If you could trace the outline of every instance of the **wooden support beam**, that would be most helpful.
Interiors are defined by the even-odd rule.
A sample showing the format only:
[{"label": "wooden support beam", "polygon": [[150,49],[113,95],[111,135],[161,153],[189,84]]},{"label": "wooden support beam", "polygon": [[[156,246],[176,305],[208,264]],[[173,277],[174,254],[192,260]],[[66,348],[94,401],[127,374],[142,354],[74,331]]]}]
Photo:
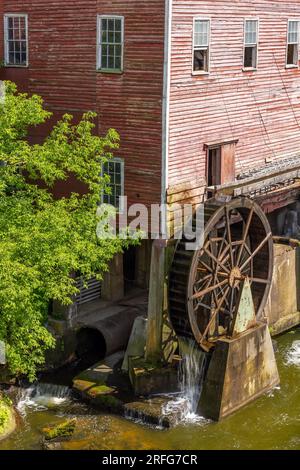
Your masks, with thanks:
[{"label": "wooden support beam", "polygon": [[157,362],[161,360],[162,354],[162,336],[163,314],[164,281],[165,279],[165,264],[166,242],[165,240],[155,240],[152,246],[152,250],[150,276],[148,310],[148,323],[147,328],[146,351],[145,355],[146,361],[153,362]]},{"label": "wooden support beam", "polygon": [[273,236],[273,239],[274,243],[281,244],[289,246],[293,248],[299,248],[300,246],[300,240],[290,238],[281,236]]},{"label": "wooden support beam", "polygon": [[268,172],[247,178],[237,180],[231,183],[208,187],[208,190],[216,195],[226,195],[236,197],[246,195],[263,189],[269,186],[281,184],[287,181],[298,180],[300,179],[300,166],[298,162],[294,166],[290,166],[286,168],[281,168]]}]

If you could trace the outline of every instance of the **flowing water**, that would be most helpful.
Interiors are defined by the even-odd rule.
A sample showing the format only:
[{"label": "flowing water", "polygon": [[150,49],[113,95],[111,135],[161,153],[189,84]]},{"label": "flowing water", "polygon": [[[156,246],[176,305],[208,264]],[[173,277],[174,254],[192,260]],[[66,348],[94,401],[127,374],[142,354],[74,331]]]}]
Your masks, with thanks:
[{"label": "flowing water", "polygon": [[97,449],[102,450],[117,449],[122,450],[135,449],[179,450],[200,449],[300,449],[300,329],[288,333],[276,339],[278,350],[276,354],[281,381],[280,386],[219,423],[212,423],[195,416],[195,404],[197,400],[197,384],[201,383],[202,368],[197,361],[198,373],[190,362],[186,362],[184,371],[192,368],[193,374],[182,373],[182,395],[169,402],[168,406],[174,406],[174,402],[182,399],[183,418],[190,414],[190,419],[184,419],[174,428],[165,430],[153,428],[112,415],[99,413],[74,399],[66,387],[41,384],[21,392],[18,398],[19,424],[16,432],[0,443],[0,449],[41,449],[41,429],[46,426],[62,422],[67,417],[77,417],[78,430],[71,441],[63,443],[62,449]]},{"label": "flowing water", "polygon": [[69,387],[61,385],[42,383],[26,388],[20,390],[17,397],[17,410],[21,415],[25,417],[29,409],[39,411],[43,411],[50,409],[57,408],[67,404],[71,403],[71,391]]}]

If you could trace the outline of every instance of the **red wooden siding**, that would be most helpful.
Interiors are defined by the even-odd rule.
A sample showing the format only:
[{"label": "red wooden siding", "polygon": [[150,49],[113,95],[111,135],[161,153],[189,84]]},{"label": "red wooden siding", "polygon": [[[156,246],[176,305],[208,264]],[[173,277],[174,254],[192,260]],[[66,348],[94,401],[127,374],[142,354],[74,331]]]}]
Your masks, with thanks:
[{"label": "red wooden siding", "polygon": [[[300,152],[300,70],[285,68],[287,32],[287,22],[289,18],[300,18],[300,0],[253,0],[249,1],[209,0],[173,0],[171,76],[169,165],[169,186],[188,181],[196,176],[200,178],[205,176],[206,151],[203,146],[212,142],[239,139],[236,149],[236,173],[249,166],[263,165],[266,159],[281,157],[285,155]],[[210,75],[192,77],[192,37],[193,17],[211,18]],[[254,16],[260,19],[259,31],[258,71],[243,73],[244,18]]]},{"label": "red wooden siding", "polygon": [[[10,79],[17,82],[24,89],[42,95],[48,108],[55,112],[55,119],[66,111],[78,116],[88,110],[95,110],[99,115],[98,131],[102,134],[110,127],[116,128],[121,135],[121,147],[117,155],[125,159],[125,192],[129,198],[129,203],[136,202],[145,203],[160,202],[161,186],[161,111],[163,71],[164,17],[164,0],[1,0],[4,12],[17,12],[28,13],[29,37],[29,69],[13,68],[5,68],[0,71],[0,78]],[[97,14],[114,15],[123,15],[125,20],[124,74],[106,74],[96,71],[96,24]],[[47,126],[37,131],[44,136],[47,131]]]},{"label": "red wooden siding", "polygon": [[[169,186],[199,181],[205,177],[206,157],[205,143],[238,140],[235,159],[237,173],[250,166],[263,165],[267,160],[297,153],[300,148],[300,70],[285,68],[287,25],[288,18],[300,18],[300,0],[243,0],[234,2],[227,0],[173,0],[170,105],[170,131],[168,176]],[[161,185],[161,161],[164,27],[164,0],[48,0],[2,0],[3,12],[16,12],[29,13],[29,69],[5,68],[0,69],[0,77],[16,81],[23,89],[42,94],[49,108],[55,112],[54,120],[65,111],[71,112],[77,117],[87,110],[95,110],[99,113],[98,132],[103,133],[110,127],[115,127],[121,135],[121,146],[118,156],[125,158],[125,192],[129,197],[129,202],[160,203]],[[111,74],[96,72],[96,14],[124,15],[125,20],[124,74]],[[192,36],[193,18],[197,17],[211,18],[210,75],[192,76]],[[260,19],[258,70],[254,72],[243,72],[244,19],[251,16]],[[38,130],[35,139],[47,133],[47,126]]]}]

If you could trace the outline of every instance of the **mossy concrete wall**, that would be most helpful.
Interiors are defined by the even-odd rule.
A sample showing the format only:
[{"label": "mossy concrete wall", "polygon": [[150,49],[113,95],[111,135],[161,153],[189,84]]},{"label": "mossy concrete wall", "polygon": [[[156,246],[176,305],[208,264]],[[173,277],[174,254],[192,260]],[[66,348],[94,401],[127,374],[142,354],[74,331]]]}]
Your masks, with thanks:
[{"label": "mossy concrete wall", "polygon": [[259,325],[243,333],[232,339],[222,339],[217,341],[215,349],[212,356],[204,383],[199,405],[199,411],[201,415],[217,421],[233,413],[243,406],[271,389],[279,383],[279,377],[272,343],[267,324],[259,324]]},{"label": "mossy concrete wall", "polygon": [[300,260],[300,253],[299,248],[294,248],[280,244],[274,244],[274,260],[273,279],[270,293],[267,304],[265,308],[265,315],[267,318],[271,334],[274,335],[281,333],[295,326],[300,323]]},{"label": "mossy concrete wall", "polygon": [[0,397],[0,441],[6,438],[15,430],[16,426],[16,419],[14,410],[12,406],[1,399],[1,395]]}]

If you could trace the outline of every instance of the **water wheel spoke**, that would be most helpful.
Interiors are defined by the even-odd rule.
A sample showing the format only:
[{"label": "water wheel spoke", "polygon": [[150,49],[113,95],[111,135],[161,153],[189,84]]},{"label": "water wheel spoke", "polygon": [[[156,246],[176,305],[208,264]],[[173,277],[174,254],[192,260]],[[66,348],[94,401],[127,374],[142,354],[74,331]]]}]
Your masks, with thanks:
[{"label": "water wheel spoke", "polygon": [[207,281],[208,279],[212,279],[212,274],[209,274],[204,277],[197,280],[196,279],[195,285],[198,285],[202,283]]},{"label": "water wheel spoke", "polygon": [[218,271],[217,275],[219,278],[219,276],[228,278],[228,273],[223,273],[225,272]]},{"label": "water wheel spoke", "polygon": [[[247,259],[249,255],[250,257],[252,253],[248,245],[246,243],[244,246],[244,252],[240,260],[240,264],[243,264]],[[252,276],[253,264],[254,263],[249,263],[243,270],[242,272],[243,276],[247,276],[250,277]]]},{"label": "water wheel spoke", "polygon": [[[226,304],[229,309],[230,307],[229,302],[227,296],[225,298],[225,304]],[[219,288],[221,295],[221,297],[224,293],[224,289],[223,287],[224,286],[220,287]],[[216,302],[218,299],[217,292],[216,294],[215,292],[216,298]]]},{"label": "water wheel spoke", "polygon": [[[203,266],[207,268],[210,272],[214,273],[215,269],[215,263],[208,255],[207,257],[206,249],[207,251],[210,245],[210,240],[208,239],[207,241],[201,250],[201,251],[198,262],[202,263]],[[204,255],[206,257],[205,261],[202,259]]]},{"label": "water wheel spoke", "polygon": [[193,300],[202,297],[215,290],[219,287],[227,283],[227,280],[224,280],[219,283],[215,285],[208,287],[200,291],[195,293],[190,299],[191,300]]},{"label": "water wheel spoke", "polygon": [[252,207],[249,214],[246,224],[244,228],[243,235],[242,243],[240,247],[237,259],[237,263],[238,267],[241,260],[241,257],[246,243],[249,231],[250,226],[254,212],[254,207]]},{"label": "water wheel spoke", "polygon": [[[213,269],[207,265],[204,261],[200,259],[198,262],[203,265],[206,269],[208,271],[212,273],[213,273]],[[200,269],[199,267],[198,269]]]},{"label": "water wheel spoke", "polygon": [[230,297],[230,315],[233,317],[235,307],[236,299],[236,294],[235,289],[236,291],[236,286],[234,286],[233,288],[232,286]]},{"label": "water wheel spoke", "polygon": [[[204,287],[205,289],[209,287],[212,283],[213,282],[213,278],[211,275],[210,278],[206,280],[203,287],[202,286],[202,290]],[[197,290],[195,289],[195,285],[194,287],[194,291],[196,294]]]},{"label": "water wheel spoke", "polygon": [[230,218],[229,211],[227,206],[225,206],[225,211],[226,225],[227,237],[230,249],[230,253],[231,265],[232,268],[234,265],[234,258],[232,246],[232,240],[230,224]]},{"label": "water wheel spoke", "polygon": [[[227,266],[228,269],[227,274],[228,272],[228,275],[231,270],[230,262],[229,264],[228,262],[230,258],[230,254],[228,252],[230,249],[230,247],[227,241],[226,242],[227,244],[223,251],[222,251],[218,257],[219,261],[225,265],[223,266]],[[219,273],[219,271],[216,272]]]},{"label": "water wheel spoke", "polygon": [[211,236],[210,241],[214,243],[223,242],[224,240],[224,238],[222,237],[212,237]]},{"label": "water wheel spoke", "polygon": [[233,304],[234,290],[234,286],[231,290],[230,297],[230,312],[232,316],[233,313]]},{"label": "water wheel spoke", "polygon": [[[197,267],[197,271],[201,273],[207,273],[208,271],[206,268],[202,267]],[[212,275],[211,273],[210,275]]]},{"label": "water wheel spoke", "polygon": [[272,234],[270,231],[262,241],[252,253],[249,257],[244,263],[241,267],[240,270],[243,271],[243,270],[248,264],[256,255],[263,247],[268,241],[271,238]]},{"label": "water wheel spoke", "polygon": [[[232,267],[228,262],[230,258],[230,253],[225,256],[227,257],[224,257],[229,248],[229,246],[227,246],[224,250],[221,256],[221,259],[222,263],[228,263],[229,272],[231,271]],[[237,249],[237,247],[235,247],[232,250],[234,256]]]},{"label": "water wheel spoke", "polygon": [[230,273],[232,268],[230,262],[230,254],[229,254],[224,258],[223,257],[222,262],[228,269],[228,276],[229,274]]},{"label": "water wheel spoke", "polygon": [[226,237],[227,235],[227,231],[226,226],[225,228],[222,239],[219,250],[219,251],[218,255],[219,259],[222,253],[225,242],[227,243]]},{"label": "water wheel spoke", "polygon": [[204,302],[197,302],[196,308],[197,310],[199,306],[200,306],[208,310],[211,310],[212,308],[212,307],[208,305],[203,303]]},{"label": "water wheel spoke", "polygon": [[227,269],[227,267],[218,259],[211,253],[208,249],[204,248],[205,253],[218,265],[222,267],[227,273],[229,273],[229,269]]},{"label": "water wheel spoke", "polygon": [[230,316],[230,311],[229,310],[225,308],[221,308],[220,311],[222,313],[227,316]]},{"label": "water wheel spoke", "polygon": [[267,279],[266,279],[251,277],[250,276],[248,277],[249,281],[256,283],[266,284],[270,284],[270,281]]},{"label": "water wheel spoke", "polygon": [[244,247],[246,251],[247,251],[249,255],[251,255],[251,251],[249,246],[246,244],[245,243]]},{"label": "water wheel spoke", "polygon": [[224,300],[227,295],[229,291],[230,287],[228,286],[222,298],[220,299],[216,308],[212,314],[212,315],[206,327],[201,339],[200,343],[205,340],[207,334],[212,324],[219,312],[223,304]]},{"label": "water wheel spoke", "polygon": [[224,260],[228,260],[229,259],[229,255],[228,254],[225,259],[225,256],[229,250],[230,248],[229,243],[228,245],[227,240],[226,242],[227,244],[223,251],[218,255],[218,258],[223,262]]}]

